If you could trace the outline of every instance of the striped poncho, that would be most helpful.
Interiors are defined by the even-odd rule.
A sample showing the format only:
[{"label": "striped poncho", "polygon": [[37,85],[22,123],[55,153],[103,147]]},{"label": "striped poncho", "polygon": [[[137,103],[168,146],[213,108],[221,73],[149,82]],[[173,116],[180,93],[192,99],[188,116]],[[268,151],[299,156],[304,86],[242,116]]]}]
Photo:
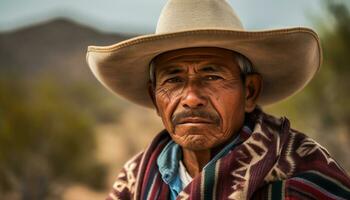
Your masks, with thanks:
[{"label": "striped poncho", "polygon": [[[277,119],[258,110],[254,115],[254,128],[252,134],[245,134],[243,129],[239,135],[241,141],[228,153],[206,168],[187,185],[178,195],[177,199],[199,200],[244,199],[271,199],[275,200],[282,199],[292,200],[297,199],[350,199],[350,178],[338,164],[321,145],[305,135],[290,128],[289,121],[285,118]],[[171,139],[167,131],[161,131],[154,139],[148,148],[127,162],[115,181],[112,191],[106,199],[110,200],[114,199],[123,200],[131,199],[144,200],[162,200],[169,199],[169,187],[162,179],[157,166],[157,159],[163,148]]]}]

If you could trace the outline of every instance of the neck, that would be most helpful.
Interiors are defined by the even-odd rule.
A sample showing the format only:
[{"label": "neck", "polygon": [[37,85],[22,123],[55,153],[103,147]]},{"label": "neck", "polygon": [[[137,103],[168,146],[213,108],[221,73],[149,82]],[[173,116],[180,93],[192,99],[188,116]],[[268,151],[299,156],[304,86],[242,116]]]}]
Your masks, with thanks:
[{"label": "neck", "polygon": [[195,151],[183,148],[183,161],[185,166],[191,177],[194,177],[200,173],[205,165],[210,161],[211,157],[211,151],[209,150],[203,150]]},{"label": "neck", "polygon": [[183,157],[183,161],[186,168],[191,177],[195,177],[196,175],[200,174],[206,164],[218,153],[231,141],[229,140],[218,146],[211,149],[199,150],[194,150],[183,148],[182,147]]}]

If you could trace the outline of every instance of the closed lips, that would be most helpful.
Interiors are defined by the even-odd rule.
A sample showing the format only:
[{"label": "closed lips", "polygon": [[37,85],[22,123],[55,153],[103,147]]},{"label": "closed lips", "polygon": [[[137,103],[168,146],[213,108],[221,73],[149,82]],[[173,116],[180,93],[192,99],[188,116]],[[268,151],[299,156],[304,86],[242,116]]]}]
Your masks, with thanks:
[{"label": "closed lips", "polygon": [[178,121],[180,122],[177,124],[195,123],[204,123],[208,124],[213,122],[212,121],[207,119],[199,118],[185,118]]}]

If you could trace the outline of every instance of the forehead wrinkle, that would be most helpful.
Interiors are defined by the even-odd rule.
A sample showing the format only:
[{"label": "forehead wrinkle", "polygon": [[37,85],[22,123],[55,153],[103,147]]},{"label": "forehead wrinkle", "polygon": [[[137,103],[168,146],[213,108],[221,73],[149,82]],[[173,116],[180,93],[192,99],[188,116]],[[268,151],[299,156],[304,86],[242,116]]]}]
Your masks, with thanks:
[{"label": "forehead wrinkle", "polygon": [[[195,65],[195,71],[204,72],[209,72],[205,66],[203,66],[203,71],[200,65],[212,65],[213,70],[210,71],[217,72],[228,72],[235,73],[237,69],[228,69],[233,67],[215,67],[215,65],[222,66],[227,66],[227,62],[223,62],[222,58],[226,57],[219,54],[209,54],[211,53],[204,54],[202,53],[199,55],[188,54],[184,55],[178,55],[159,57],[155,61],[157,67],[155,69],[157,75],[171,74],[175,74],[187,71],[190,69],[184,66]],[[232,54],[232,60],[239,70],[239,67]],[[197,66],[200,66],[199,70],[198,71]]]},{"label": "forehead wrinkle", "polygon": [[[184,72],[187,72],[189,68],[186,66],[193,65],[197,65],[198,63],[198,61],[194,61],[193,60],[189,61],[176,61],[172,63],[166,63],[165,65],[161,65],[161,63],[156,65],[156,69],[155,70],[156,74],[161,76],[162,75],[167,75],[176,74]],[[160,67],[157,67],[157,65],[160,65]]]},{"label": "forehead wrinkle", "polygon": [[219,54],[205,53],[202,53],[198,54],[182,54],[184,55],[174,54],[175,55],[167,54],[161,55],[156,58],[157,63],[163,64],[161,63],[178,62],[184,62],[199,61],[211,59],[217,59],[219,60],[225,57],[225,56]]},{"label": "forehead wrinkle", "polygon": [[[178,74],[181,73],[188,72],[192,71],[197,72],[205,71],[206,66],[202,67],[203,63],[205,64],[206,62],[195,61],[191,60],[192,61],[180,61],[176,63],[173,63],[169,65],[165,65],[159,68],[158,74],[159,76],[166,75]],[[214,67],[210,67],[214,70],[211,71],[215,71]],[[203,71],[202,69],[203,67]],[[219,71],[218,69],[217,71]],[[194,70],[191,70],[192,69]]]}]

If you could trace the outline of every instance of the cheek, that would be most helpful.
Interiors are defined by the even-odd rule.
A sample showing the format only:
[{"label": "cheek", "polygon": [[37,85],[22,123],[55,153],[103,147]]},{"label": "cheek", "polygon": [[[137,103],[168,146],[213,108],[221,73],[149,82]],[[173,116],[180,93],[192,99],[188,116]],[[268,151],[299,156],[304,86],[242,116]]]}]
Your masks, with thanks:
[{"label": "cheek", "polygon": [[225,115],[223,123],[223,127],[225,131],[226,132],[230,133],[234,133],[238,131],[242,127],[244,120],[244,113],[245,115],[244,108],[244,99],[242,98],[237,98],[239,99],[232,100],[228,102],[227,103],[226,105],[227,109],[225,109]]},{"label": "cheek", "polygon": [[178,103],[179,101],[179,95],[171,90],[164,88],[160,89],[157,89],[155,93],[155,97],[157,106],[159,113],[160,116],[166,129],[170,132],[172,132],[173,128],[171,122],[171,117],[174,109]]},{"label": "cheek", "polygon": [[220,87],[210,91],[211,97],[211,102],[213,106],[218,112],[222,119],[222,125],[221,123],[222,132],[224,132],[225,136],[229,135],[229,136],[238,131],[238,129],[242,126],[244,119],[244,106],[245,102],[244,97],[244,92],[242,84],[237,82],[233,83],[228,83],[220,85]]}]

